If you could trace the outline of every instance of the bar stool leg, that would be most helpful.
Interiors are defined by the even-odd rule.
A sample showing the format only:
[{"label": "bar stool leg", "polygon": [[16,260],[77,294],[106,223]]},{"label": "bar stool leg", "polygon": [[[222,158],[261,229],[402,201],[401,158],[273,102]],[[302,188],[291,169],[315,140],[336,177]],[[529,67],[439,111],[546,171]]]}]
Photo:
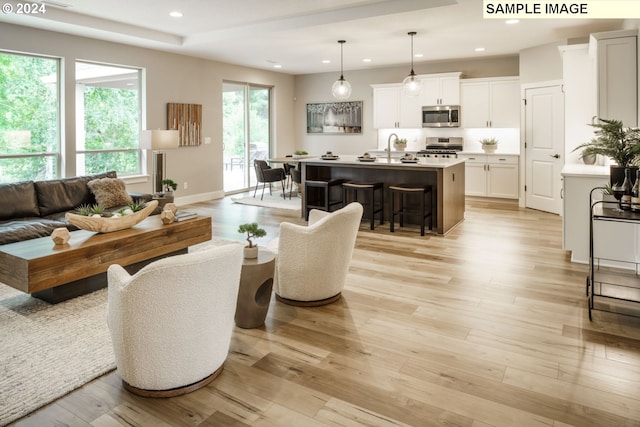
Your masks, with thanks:
[{"label": "bar stool leg", "polygon": [[395,214],[395,209],[396,195],[394,191],[390,190],[391,203],[390,204],[390,232],[394,232]]},{"label": "bar stool leg", "polygon": [[425,200],[426,194],[422,192],[421,199],[421,211],[420,209],[421,215],[421,220],[420,224],[421,236],[425,236]]},{"label": "bar stool leg", "polygon": [[380,225],[383,225],[384,223],[384,184],[380,189]]},{"label": "bar stool leg", "polygon": [[329,185],[328,184],[324,193],[324,205],[326,210],[329,211],[330,211],[330,207],[329,203],[330,199],[330,193],[331,189]]},{"label": "bar stool leg", "polygon": [[370,230],[374,230],[375,226],[375,199],[374,195],[376,191],[372,188],[370,192],[371,196],[370,205],[370,212],[371,216],[370,221]]}]

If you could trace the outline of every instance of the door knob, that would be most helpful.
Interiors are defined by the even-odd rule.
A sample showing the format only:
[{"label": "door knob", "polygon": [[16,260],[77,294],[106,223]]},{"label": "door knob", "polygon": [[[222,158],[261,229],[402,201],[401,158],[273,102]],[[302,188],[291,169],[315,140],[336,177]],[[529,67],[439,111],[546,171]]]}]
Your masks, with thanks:
[{"label": "door knob", "polygon": [[557,159],[561,157],[560,156],[559,154],[553,154],[555,155],[550,155],[550,157],[553,157]]}]

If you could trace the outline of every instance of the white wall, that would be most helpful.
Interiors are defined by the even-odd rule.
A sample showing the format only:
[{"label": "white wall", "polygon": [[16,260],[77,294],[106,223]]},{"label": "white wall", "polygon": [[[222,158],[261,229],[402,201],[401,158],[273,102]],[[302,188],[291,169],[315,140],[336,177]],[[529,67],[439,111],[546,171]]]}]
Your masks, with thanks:
[{"label": "white wall", "polygon": [[[223,196],[222,135],[222,83],[226,80],[273,86],[273,105],[274,117],[272,143],[280,150],[288,152],[294,145],[293,103],[294,91],[294,77],[290,75],[242,67],[217,62],[114,43],[0,23],[0,49],[11,51],[53,56],[62,58],[63,80],[67,82],[63,96],[65,127],[63,131],[63,146],[68,158],[73,159],[73,148],[75,144],[75,63],[77,59],[144,68],[146,72],[146,129],[166,129],[166,103],[173,102],[202,104],[203,111],[202,135],[212,137],[212,143],[195,147],[182,147],[167,154],[167,176],[179,183],[177,197],[192,201]],[[140,183],[132,184],[127,187],[132,191],[151,192],[151,181],[146,179]],[[69,161],[64,167],[65,176],[75,176],[75,165]],[[182,182],[188,182],[188,189],[182,189]],[[147,165],[151,171],[150,158]]]},{"label": "white wall", "polygon": [[571,164],[576,163],[582,164],[580,151],[572,151],[578,146],[589,141],[593,138],[593,129],[588,125],[595,114],[596,108],[596,86],[595,77],[593,73],[593,60],[589,57],[588,44],[561,46],[563,61],[563,82],[565,109],[565,163]]},{"label": "white wall", "polygon": [[558,46],[567,44],[567,40],[561,40],[557,42],[535,47],[520,51],[520,68],[519,72],[521,84],[558,80],[562,79],[563,68],[561,55],[558,50]]}]

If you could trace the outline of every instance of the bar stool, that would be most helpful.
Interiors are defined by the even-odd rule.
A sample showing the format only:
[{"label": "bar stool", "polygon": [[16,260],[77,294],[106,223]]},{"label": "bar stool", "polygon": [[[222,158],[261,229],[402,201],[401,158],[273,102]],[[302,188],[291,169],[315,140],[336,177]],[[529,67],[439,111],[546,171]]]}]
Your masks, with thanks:
[{"label": "bar stool", "polygon": [[[342,192],[340,195],[340,199],[331,199],[332,188],[339,188],[339,186],[347,180],[343,179],[334,179],[326,181],[316,180],[305,180],[304,193],[306,212],[306,220],[308,220],[309,211],[312,209],[317,209],[329,212],[335,207],[339,208],[343,206]],[[319,198],[318,196],[318,192],[322,192]],[[311,191],[309,189],[317,189]]]},{"label": "bar stool", "polygon": [[[432,198],[433,194],[431,185],[421,185],[400,184],[396,185],[389,185],[391,199],[391,209],[390,232],[394,232],[395,215],[398,215],[400,227],[404,226],[405,215],[416,211],[405,208],[406,197],[412,195],[420,195],[420,207],[418,212],[420,216],[421,237],[425,235],[425,219],[429,217],[429,230],[432,230],[433,214],[432,216],[433,202]],[[396,209],[396,195],[399,200],[399,205]],[[428,198],[428,210],[426,208]]]},{"label": "bar stool", "polygon": [[[344,205],[347,205],[351,200],[351,196],[354,196],[356,202],[359,202],[365,206],[368,199],[369,205],[368,207],[370,215],[370,229],[374,231],[375,214],[379,212],[380,225],[384,224],[384,186],[382,182],[369,183],[347,182],[342,184]],[[376,208],[375,198],[376,190],[378,190],[380,195],[379,199],[379,207]],[[360,202],[358,196],[360,192],[365,192],[365,198],[364,202]]]}]

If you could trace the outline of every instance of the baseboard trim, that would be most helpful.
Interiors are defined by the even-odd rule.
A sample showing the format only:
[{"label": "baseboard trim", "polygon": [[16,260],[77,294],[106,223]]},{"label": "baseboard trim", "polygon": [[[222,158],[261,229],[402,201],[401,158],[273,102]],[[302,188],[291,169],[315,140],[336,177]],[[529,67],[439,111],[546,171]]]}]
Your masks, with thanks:
[{"label": "baseboard trim", "polygon": [[224,191],[216,191],[214,192],[210,192],[176,198],[174,203],[179,206],[214,200],[223,198],[225,195]]}]

